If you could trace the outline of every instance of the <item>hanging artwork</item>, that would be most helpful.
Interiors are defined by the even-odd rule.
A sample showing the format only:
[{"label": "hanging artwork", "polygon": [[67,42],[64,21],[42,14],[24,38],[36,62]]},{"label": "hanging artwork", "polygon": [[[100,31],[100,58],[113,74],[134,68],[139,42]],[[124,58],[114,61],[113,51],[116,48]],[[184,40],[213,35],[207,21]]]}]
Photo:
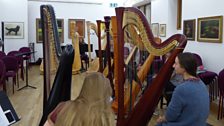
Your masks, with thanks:
[{"label": "hanging artwork", "polygon": [[159,31],[160,37],[166,37],[166,24],[160,24]]},{"label": "hanging artwork", "polygon": [[210,17],[198,18],[198,25],[197,36],[197,40],[201,42],[222,42],[222,38],[223,34],[222,35],[223,29],[223,16],[213,16],[215,17]]},{"label": "hanging artwork", "polygon": [[195,40],[195,19],[191,19],[193,20],[184,20],[183,25],[184,25],[183,28],[183,33],[187,38],[189,40]]},{"label": "hanging artwork", "polygon": [[24,23],[22,22],[4,22],[4,38],[7,39],[23,39],[24,37]]},{"label": "hanging artwork", "polygon": [[155,37],[159,37],[159,23],[152,23],[151,26],[152,32],[154,36]]},{"label": "hanging artwork", "polygon": [[79,36],[84,38],[85,36],[85,19],[69,19],[68,22],[69,27],[68,25],[69,32],[68,30],[69,36],[67,37],[71,38],[71,28],[70,30],[71,26],[71,22],[74,21],[76,24],[76,29],[75,29],[79,34]]},{"label": "hanging artwork", "polygon": [[[38,43],[42,43],[43,41],[42,30],[40,18],[37,18],[36,21],[36,42]],[[62,44],[64,41],[64,20],[62,19],[57,19],[58,32],[59,38],[59,40]]]}]

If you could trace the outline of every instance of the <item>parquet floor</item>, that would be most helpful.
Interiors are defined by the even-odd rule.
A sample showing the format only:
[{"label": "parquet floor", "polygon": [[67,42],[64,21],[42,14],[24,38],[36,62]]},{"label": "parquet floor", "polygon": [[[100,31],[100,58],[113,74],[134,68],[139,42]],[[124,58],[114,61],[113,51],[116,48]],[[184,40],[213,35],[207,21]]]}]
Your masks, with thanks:
[{"label": "parquet floor", "polygon": [[[39,122],[40,119],[42,115],[43,97],[43,79],[42,75],[39,74],[39,66],[31,66],[29,69],[29,85],[31,85],[37,87],[37,89],[28,88],[22,89],[24,90],[17,91],[17,86],[15,86],[15,92],[16,93],[12,94],[12,85],[11,78],[7,84],[7,94],[18,115],[21,119],[20,121],[12,125],[15,126],[38,126]],[[72,92],[72,99],[75,99],[78,95],[82,86],[83,80],[86,74],[87,73],[80,73],[82,74],[73,75]],[[214,126],[224,126],[224,119],[220,120],[217,120],[217,104],[213,103],[211,103],[211,111],[207,122],[213,125]],[[156,124],[156,120],[158,117],[158,115],[154,115],[148,125],[149,126],[153,126]],[[22,87],[25,85],[25,81],[20,80],[20,87]],[[159,113],[163,113],[164,110],[158,109]]]}]

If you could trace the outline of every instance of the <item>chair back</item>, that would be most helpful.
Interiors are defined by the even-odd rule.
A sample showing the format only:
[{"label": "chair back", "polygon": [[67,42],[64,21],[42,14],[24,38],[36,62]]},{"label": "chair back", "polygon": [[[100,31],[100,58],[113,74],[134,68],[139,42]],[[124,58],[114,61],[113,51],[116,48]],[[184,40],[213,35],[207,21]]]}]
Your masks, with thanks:
[{"label": "chair back", "polygon": [[201,57],[197,54],[195,53],[192,54],[195,56],[197,64],[197,66],[199,66],[203,65]]},{"label": "chair back", "polygon": [[19,67],[17,59],[15,56],[6,56],[2,58],[2,60],[4,63],[6,67],[6,71],[13,71],[17,72]]},{"label": "chair back", "polygon": [[224,95],[224,69],[220,71],[218,77],[218,85],[220,92],[221,95]]},{"label": "chair back", "polygon": [[6,56],[5,52],[1,51],[0,52],[0,59],[5,56]]},{"label": "chair back", "polygon": [[12,56],[16,57],[18,63],[20,68],[24,67],[23,66],[23,56],[21,55],[17,55],[21,53],[20,51],[11,51],[6,55],[8,56]]},{"label": "chair back", "polygon": [[[28,47],[22,47],[18,50],[23,53],[27,52],[31,52],[31,49]],[[28,54],[23,57],[25,60],[26,60],[31,58],[31,54]]]},{"label": "chair back", "polygon": [[4,63],[0,58],[0,85],[3,84],[5,77],[6,68]]}]

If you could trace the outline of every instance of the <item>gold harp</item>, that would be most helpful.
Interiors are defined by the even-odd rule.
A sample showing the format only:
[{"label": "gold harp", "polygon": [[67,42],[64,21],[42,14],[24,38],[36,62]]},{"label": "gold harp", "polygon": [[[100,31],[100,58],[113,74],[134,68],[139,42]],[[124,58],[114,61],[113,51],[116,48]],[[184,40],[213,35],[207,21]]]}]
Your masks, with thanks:
[{"label": "gold harp", "polygon": [[[186,45],[187,41],[186,37],[184,35],[178,34],[172,36],[166,40],[161,44],[157,44],[155,41],[152,33],[148,23],[145,17],[140,10],[130,7],[125,8],[121,7],[116,9],[117,27],[117,49],[115,49],[115,63],[115,90],[117,87],[118,93],[117,101],[118,105],[118,113],[117,126],[123,126],[125,125],[130,126],[134,126],[138,125],[142,126],[147,124],[151,117],[162,93],[162,91],[165,86],[165,81],[168,81],[172,71],[172,65],[177,54],[183,51]],[[151,86],[146,89],[145,92],[135,106],[126,119],[125,116],[125,107],[124,102],[125,104],[124,84],[125,80],[124,65],[124,53],[124,37],[125,27],[128,27],[128,25],[132,25],[139,30],[139,34],[141,38],[142,43],[144,47],[150,54],[148,58],[147,58],[138,74],[140,81],[144,80],[145,76],[149,69],[148,68],[152,62],[154,56],[158,56],[163,55],[172,50],[173,50],[170,57],[162,67],[156,77],[152,82]],[[135,90],[137,89],[132,89]]]},{"label": "gold harp", "polygon": [[[60,45],[57,26],[55,17],[53,7],[49,5],[41,5],[40,9],[41,11],[41,18],[43,41],[44,63],[44,81],[43,110],[43,114],[39,125],[42,126],[45,122],[50,112],[56,107],[59,102],[64,101],[70,100],[71,94],[71,84],[72,66],[74,55],[74,51],[72,45],[66,45],[64,51],[62,52]],[[52,75],[52,71],[55,72],[57,71],[56,76]],[[51,81],[54,76],[54,80],[52,85]]]},{"label": "gold harp", "polygon": [[72,68],[72,72],[73,74],[77,74],[81,68],[81,60],[80,56],[79,41],[79,34],[75,31],[76,27],[76,25],[75,21],[72,21],[70,26],[71,32],[72,44],[75,50],[74,60]]}]

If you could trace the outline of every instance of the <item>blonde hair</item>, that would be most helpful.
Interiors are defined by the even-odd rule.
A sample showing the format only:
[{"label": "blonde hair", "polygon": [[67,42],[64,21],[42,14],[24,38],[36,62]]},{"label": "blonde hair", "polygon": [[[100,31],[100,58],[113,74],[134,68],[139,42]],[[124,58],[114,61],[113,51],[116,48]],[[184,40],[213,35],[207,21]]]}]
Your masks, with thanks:
[{"label": "blonde hair", "polygon": [[111,104],[109,100],[111,95],[112,95],[112,92],[109,80],[102,75],[101,73],[95,72],[88,75],[87,75],[84,81],[80,94],[77,99],[73,101],[69,101],[65,103],[64,107],[59,113],[55,123],[55,126],[115,126],[115,116],[111,108]]}]

